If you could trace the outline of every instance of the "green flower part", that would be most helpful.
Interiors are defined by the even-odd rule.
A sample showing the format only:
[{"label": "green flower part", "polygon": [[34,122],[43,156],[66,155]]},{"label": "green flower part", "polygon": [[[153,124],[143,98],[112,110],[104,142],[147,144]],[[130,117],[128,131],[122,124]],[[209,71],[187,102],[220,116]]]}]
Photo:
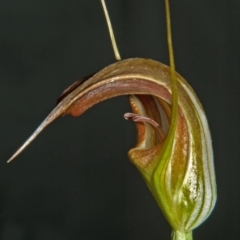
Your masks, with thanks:
[{"label": "green flower part", "polygon": [[[192,230],[202,223],[210,214],[216,202],[216,187],[211,139],[209,128],[203,108],[192,88],[175,70],[171,37],[169,2],[165,0],[166,12],[167,36],[171,68],[153,60],[137,58],[123,60],[109,66],[95,74],[81,79],[65,90],[58,100],[58,104],[33,134],[15,154],[11,157],[9,161],[16,157],[45,127],[58,117],[67,114],[78,116],[97,103],[115,96],[124,95],[129,95],[133,113],[125,113],[125,118],[136,122],[138,134],[136,147],[129,151],[129,158],[138,169],[163,213],[173,229],[172,240],[192,240]],[[104,0],[102,2],[112,41],[116,59],[120,59]]]},{"label": "green flower part", "polygon": [[[125,118],[134,120],[137,125],[138,137],[137,146],[129,151],[129,156],[133,164],[137,167],[166,218],[174,230],[173,239],[191,239],[191,231],[203,222],[210,215],[216,200],[216,188],[211,139],[206,117],[202,107],[193,90],[180,75],[176,74],[177,82],[175,92],[177,96],[172,96],[172,90],[171,71],[169,67],[153,60],[148,59],[134,58],[117,62],[105,68],[88,79],[84,78],[75,83],[65,91],[56,107],[26,142],[13,156],[10,160],[20,153],[46,126],[59,116],[70,114],[77,117],[95,104],[109,98],[125,94],[130,95],[130,102],[133,112],[125,114]],[[172,99],[177,101],[174,109],[172,105]],[[186,238],[176,237],[182,235]]]}]

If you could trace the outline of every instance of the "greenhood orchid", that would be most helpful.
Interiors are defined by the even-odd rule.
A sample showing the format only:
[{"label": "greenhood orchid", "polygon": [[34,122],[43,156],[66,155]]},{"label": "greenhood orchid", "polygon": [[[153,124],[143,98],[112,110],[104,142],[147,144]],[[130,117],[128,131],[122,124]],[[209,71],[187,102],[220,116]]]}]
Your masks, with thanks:
[{"label": "greenhood orchid", "polygon": [[43,129],[58,117],[68,114],[75,116],[79,116],[92,106],[107,99],[121,95],[129,95],[131,108],[133,113],[125,113],[124,118],[136,122],[138,134],[137,139],[137,145],[129,151],[129,157],[132,163],[136,166],[173,230],[173,239],[192,239],[192,230],[202,223],[210,214],[216,202],[216,188],[211,139],[208,125],[204,111],[194,91],[184,79],[176,73],[173,66],[169,67],[151,59],[133,58],[116,62],[93,75],[79,80],[67,89],[59,99],[58,104],[20,149],[11,157],[9,161],[16,157]]},{"label": "greenhood orchid", "polygon": [[[213,163],[213,157],[210,134],[205,114],[200,103],[192,89],[182,77],[177,74],[178,101],[178,112],[176,116],[177,126],[170,132],[169,128],[172,112],[171,104],[172,100],[171,79],[170,68],[158,62],[148,59],[135,58],[120,61],[105,68],[85,81],[78,81],[64,93],[65,96],[21,148],[13,155],[12,159],[22,151],[47,125],[60,116],[68,114],[78,116],[95,104],[109,98],[125,94],[130,95],[130,104],[135,115],[128,114],[124,116],[137,122],[138,136],[138,142],[135,148],[129,151],[129,157],[140,172],[161,209],[173,228],[180,232],[189,232],[203,222],[213,209],[216,198],[215,177]],[[155,124],[148,122],[152,119]]]}]

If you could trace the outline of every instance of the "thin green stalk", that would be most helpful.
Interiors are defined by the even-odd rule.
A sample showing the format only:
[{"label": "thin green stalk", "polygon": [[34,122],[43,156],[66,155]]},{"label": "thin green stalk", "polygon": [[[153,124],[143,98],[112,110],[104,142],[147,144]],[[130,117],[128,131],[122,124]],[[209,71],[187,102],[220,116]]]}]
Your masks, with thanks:
[{"label": "thin green stalk", "polygon": [[102,5],[104,12],[108,28],[110,36],[110,37],[112,44],[116,60],[121,60],[121,57],[119,52],[117,46],[115,39],[113,30],[110,19],[107,9],[106,5],[104,0],[101,0]]},{"label": "thin green stalk", "polygon": [[181,232],[173,230],[172,235],[172,240],[193,240],[192,234],[192,230],[191,232]]}]

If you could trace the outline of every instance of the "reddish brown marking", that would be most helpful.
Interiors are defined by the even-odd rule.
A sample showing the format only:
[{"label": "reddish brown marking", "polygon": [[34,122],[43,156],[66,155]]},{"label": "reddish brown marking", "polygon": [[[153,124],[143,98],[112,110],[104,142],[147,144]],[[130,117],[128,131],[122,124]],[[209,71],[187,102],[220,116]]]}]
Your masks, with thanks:
[{"label": "reddish brown marking", "polygon": [[125,112],[124,117],[127,120],[131,120],[135,122],[141,122],[145,123],[146,122],[153,126],[157,131],[157,132],[159,135],[161,142],[164,139],[165,135],[161,127],[159,127],[159,124],[152,119],[147,117],[138,115],[139,114],[131,113],[126,113]]},{"label": "reddish brown marking", "polygon": [[78,99],[66,110],[65,114],[70,114],[73,116],[78,116],[94,105],[100,102],[110,98],[122,95],[136,94],[147,95],[152,94],[150,95],[160,96],[165,99],[167,99],[170,103],[171,99],[171,96],[167,89],[153,82],[148,81],[143,79],[124,79],[124,81],[120,80],[106,83],[102,85],[94,87],[84,94]]}]

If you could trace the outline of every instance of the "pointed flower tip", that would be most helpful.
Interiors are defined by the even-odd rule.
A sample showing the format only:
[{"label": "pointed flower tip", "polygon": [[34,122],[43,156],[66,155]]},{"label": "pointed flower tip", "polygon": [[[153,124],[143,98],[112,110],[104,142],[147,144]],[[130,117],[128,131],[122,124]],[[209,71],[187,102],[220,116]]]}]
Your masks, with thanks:
[{"label": "pointed flower tip", "polygon": [[41,130],[38,128],[24,143],[9,159],[7,162],[8,163],[9,163],[15,159],[30,143],[35,139],[40,132]]},{"label": "pointed flower tip", "polygon": [[41,131],[37,131],[38,129],[24,142],[24,143],[9,159],[7,162],[8,163],[12,162],[28,145],[33,141],[40,132]]},{"label": "pointed flower tip", "polygon": [[53,121],[59,116],[61,115],[63,111],[62,108],[61,103],[57,105],[53,110],[47,117],[39,126],[32,134],[23,144],[9,159],[7,162],[8,163],[12,162],[32,141],[33,143],[33,141],[43,130],[44,129]]},{"label": "pointed flower tip", "polygon": [[7,163],[10,163],[13,159],[14,161],[15,155],[15,154],[11,156],[7,161]]}]

